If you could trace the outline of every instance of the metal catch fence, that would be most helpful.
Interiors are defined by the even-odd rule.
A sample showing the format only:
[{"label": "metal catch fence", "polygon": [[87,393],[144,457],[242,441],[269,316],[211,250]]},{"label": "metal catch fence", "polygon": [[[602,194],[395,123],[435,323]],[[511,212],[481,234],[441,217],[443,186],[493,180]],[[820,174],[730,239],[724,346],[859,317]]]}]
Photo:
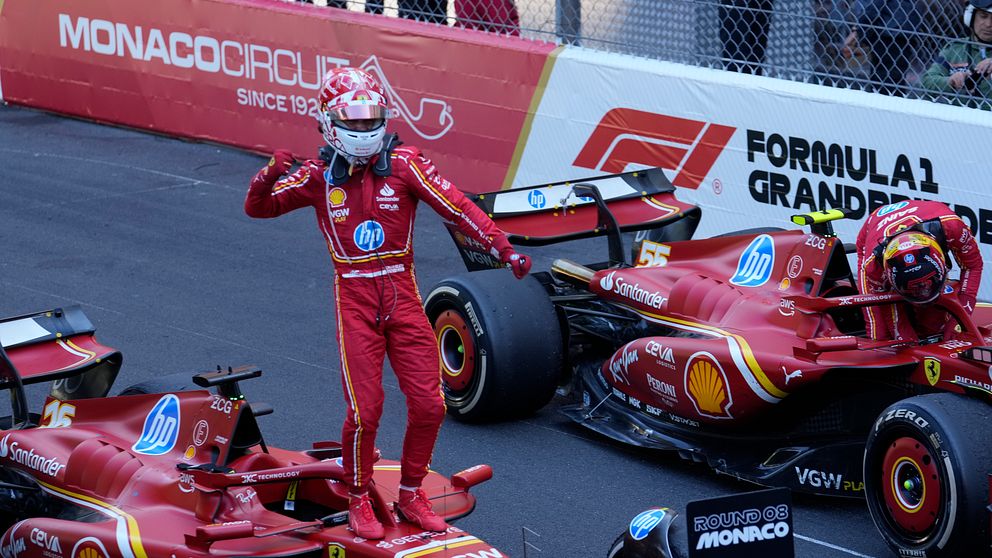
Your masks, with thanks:
[{"label": "metal catch fence", "polygon": [[474,29],[706,67],[761,74],[771,77],[984,108],[992,110],[992,59],[986,67],[979,63],[992,57],[992,14],[975,9],[968,18],[964,17],[967,5],[960,0],[307,0],[318,5],[349,9]]}]

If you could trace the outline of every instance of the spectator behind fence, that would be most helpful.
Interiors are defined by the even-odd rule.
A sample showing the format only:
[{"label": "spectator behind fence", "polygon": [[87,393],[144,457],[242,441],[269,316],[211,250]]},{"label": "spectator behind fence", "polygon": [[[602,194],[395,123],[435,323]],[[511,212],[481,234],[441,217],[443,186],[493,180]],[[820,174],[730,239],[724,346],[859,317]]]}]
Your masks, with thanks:
[{"label": "spectator behind fence", "polygon": [[[399,17],[421,21],[443,24],[447,24],[447,0],[397,0]],[[365,11],[368,13],[383,14],[383,0],[365,0]],[[357,4],[358,0],[328,0],[327,6],[338,8],[347,8],[348,2]],[[302,0],[312,2],[313,0]]]},{"label": "spectator behind fence", "polygon": [[520,32],[519,17],[514,0],[455,0],[454,6],[457,19],[457,25],[466,28],[507,34],[519,37]]},{"label": "spectator behind fence", "polygon": [[856,0],[853,5],[857,22],[845,41],[845,47],[850,53],[864,47],[872,56],[872,66],[870,78],[879,92],[894,95],[902,95],[905,75],[916,54],[917,46],[916,34],[920,25],[922,8],[914,0]]},{"label": "spectator behind fence", "polygon": [[761,65],[764,61],[771,14],[774,0],[722,0],[719,11],[720,27],[720,39],[723,45],[722,54],[725,69],[752,74],[763,74]]},{"label": "spectator behind fence", "polygon": [[963,96],[956,99],[963,104],[975,106],[979,104],[977,97],[987,100],[992,98],[992,86],[989,79],[992,71],[992,0],[971,0],[963,13],[964,22],[969,31],[969,37],[950,41],[939,53],[921,80],[923,87],[930,91]]}]

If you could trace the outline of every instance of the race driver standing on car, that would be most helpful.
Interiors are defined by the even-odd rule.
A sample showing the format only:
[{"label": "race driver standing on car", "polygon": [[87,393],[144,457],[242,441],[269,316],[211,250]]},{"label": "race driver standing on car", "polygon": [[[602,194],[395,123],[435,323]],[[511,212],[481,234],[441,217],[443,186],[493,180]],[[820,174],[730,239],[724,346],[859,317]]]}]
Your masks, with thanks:
[{"label": "race driver standing on car", "polygon": [[385,134],[389,99],[373,77],[357,68],[338,68],[325,75],[319,95],[319,127],[327,144],[318,159],[308,160],[290,176],[284,176],[294,162],[291,153],[281,150],[252,178],[245,203],[246,214],[258,218],[272,218],[303,207],[314,207],[320,232],[327,244],[335,268],[334,289],[342,384],[348,409],[342,432],[343,464],[350,487],[349,525],[358,536],[369,539],[383,538],[384,529],[374,512],[368,493],[376,457],[375,440],[384,401],[382,378],[384,355],[388,356],[408,406],[407,426],[402,453],[398,510],[406,519],[429,531],[444,531],[448,525],[434,513],[420,486],[426,475],[445,409],[440,383],[440,364],[434,333],[423,310],[415,276],[412,240],[417,201],[425,201],[442,217],[455,223],[461,232],[482,244],[519,279],[529,273],[530,259],[516,253],[504,235],[486,215],[437,171],[433,163],[416,148],[401,146],[395,134]]},{"label": "race driver standing on car", "polygon": [[[912,340],[952,330],[944,328],[949,322],[946,311],[926,306],[944,292],[955,288],[960,303],[968,313],[973,312],[981,279],[983,262],[978,245],[967,224],[946,205],[935,201],[906,200],[882,207],[870,213],[857,238],[858,268],[858,288],[862,294],[899,293],[912,305],[887,305],[867,307],[864,312],[867,332],[871,338],[881,340]],[[951,268],[951,254],[961,267],[959,281],[955,287],[945,283]]]}]

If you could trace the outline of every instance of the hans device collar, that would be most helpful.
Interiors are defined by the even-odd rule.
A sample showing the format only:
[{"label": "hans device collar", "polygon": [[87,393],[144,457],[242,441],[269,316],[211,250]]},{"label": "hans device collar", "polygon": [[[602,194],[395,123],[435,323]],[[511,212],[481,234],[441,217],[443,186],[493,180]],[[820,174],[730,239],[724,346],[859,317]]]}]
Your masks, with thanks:
[{"label": "hans device collar", "polygon": [[[319,149],[319,156],[328,166],[332,186],[341,186],[350,178],[349,170],[350,165],[347,160],[339,155],[331,146],[325,145]],[[394,133],[386,137],[376,160],[371,169],[374,174],[381,177],[391,176],[391,152],[402,143],[399,139],[398,134]]]}]

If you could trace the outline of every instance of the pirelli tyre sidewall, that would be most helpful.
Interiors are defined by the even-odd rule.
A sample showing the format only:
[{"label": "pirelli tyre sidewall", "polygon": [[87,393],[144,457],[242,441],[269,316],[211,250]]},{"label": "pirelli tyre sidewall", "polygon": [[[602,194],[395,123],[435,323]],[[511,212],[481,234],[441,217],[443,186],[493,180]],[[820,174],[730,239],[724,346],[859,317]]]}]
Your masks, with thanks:
[{"label": "pirelli tyre sidewall", "polygon": [[425,310],[437,336],[442,370],[442,384],[449,413],[458,419],[476,421],[509,419],[532,413],[547,404],[554,394],[562,369],[564,351],[560,326],[555,309],[543,285],[532,275],[518,281],[508,270],[489,270],[458,275],[442,281],[432,288],[425,300]]},{"label": "pirelli tyre sidewall", "polygon": [[992,408],[988,403],[956,394],[942,393],[912,397],[893,404],[878,417],[867,439],[864,464],[865,492],[873,521],[887,543],[901,556],[942,557],[987,555],[989,547],[988,474],[992,469]]}]

